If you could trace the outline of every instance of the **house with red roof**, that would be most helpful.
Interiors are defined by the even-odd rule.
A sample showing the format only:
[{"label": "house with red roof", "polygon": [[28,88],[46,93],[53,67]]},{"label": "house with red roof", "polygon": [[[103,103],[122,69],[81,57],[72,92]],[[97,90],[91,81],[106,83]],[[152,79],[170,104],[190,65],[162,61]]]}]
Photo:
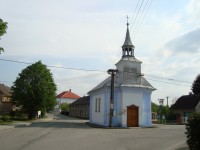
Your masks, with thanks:
[{"label": "house with red roof", "polygon": [[61,111],[59,107],[61,105],[59,104],[66,103],[71,104],[72,103],[76,100],[80,98],[80,96],[72,92],[71,89],[68,91],[64,91],[57,95],[56,98],[57,104],[54,108],[55,113],[56,112],[60,112]]}]

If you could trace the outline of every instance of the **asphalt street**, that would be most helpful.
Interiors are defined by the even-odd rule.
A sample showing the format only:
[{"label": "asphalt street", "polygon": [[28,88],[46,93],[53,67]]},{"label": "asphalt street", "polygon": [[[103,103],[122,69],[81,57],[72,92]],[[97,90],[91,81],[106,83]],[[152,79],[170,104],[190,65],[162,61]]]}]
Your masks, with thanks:
[{"label": "asphalt street", "polygon": [[92,128],[84,123],[88,120],[84,120],[58,115],[53,120],[43,121],[43,120],[35,122],[27,126],[17,126],[17,127],[4,130],[0,130],[0,150],[186,150],[186,137],[184,133],[185,131],[185,125],[160,125],[154,128],[140,128],[118,129],[112,129]]}]

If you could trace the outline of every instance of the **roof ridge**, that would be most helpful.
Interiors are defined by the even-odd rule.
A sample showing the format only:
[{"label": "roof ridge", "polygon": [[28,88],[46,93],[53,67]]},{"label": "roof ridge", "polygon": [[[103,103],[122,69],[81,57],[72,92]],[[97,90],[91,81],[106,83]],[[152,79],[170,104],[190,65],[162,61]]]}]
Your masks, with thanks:
[{"label": "roof ridge", "polygon": [[70,90],[68,91],[64,91],[57,95],[56,98],[65,98],[76,99],[80,98],[80,96],[74,93]]}]

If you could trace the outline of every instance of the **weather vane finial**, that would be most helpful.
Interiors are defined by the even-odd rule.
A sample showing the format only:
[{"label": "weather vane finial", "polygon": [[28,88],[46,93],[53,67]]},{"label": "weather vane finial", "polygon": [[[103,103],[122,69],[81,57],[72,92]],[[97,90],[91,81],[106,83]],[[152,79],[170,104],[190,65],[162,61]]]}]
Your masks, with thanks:
[{"label": "weather vane finial", "polygon": [[127,18],[127,27],[129,24],[128,20],[129,20],[128,14],[126,18]]}]

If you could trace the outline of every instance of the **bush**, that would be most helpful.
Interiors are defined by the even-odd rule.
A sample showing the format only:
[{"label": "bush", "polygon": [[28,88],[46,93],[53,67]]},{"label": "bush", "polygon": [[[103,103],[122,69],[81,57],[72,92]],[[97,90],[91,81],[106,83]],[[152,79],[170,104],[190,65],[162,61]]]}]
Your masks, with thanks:
[{"label": "bush", "polygon": [[16,115],[16,112],[14,111],[10,111],[10,115],[13,119]]},{"label": "bush", "polygon": [[67,103],[62,103],[61,105],[60,103],[60,107],[62,111],[69,111],[69,104]]},{"label": "bush", "polygon": [[11,122],[11,116],[5,115],[3,115],[1,119],[5,122]]},{"label": "bush", "polygon": [[176,120],[176,116],[178,115],[171,110],[170,109],[166,116],[166,119],[169,120]]},{"label": "bush", "polygon": [[12,120],[23,121],[29,120],[28,119],[27,113],[23,111],[18,110],[14,112],[11,112],[10,114],[12,118]]},{"label": "bush", "polygon": [[196,113],[194,114],[193,114],[191,118],[188,121],[188,125],[187,123],[186,128],[187,132],[186,130],[187,138],[187,143],[189,146],[190,150],[200,150],[200,113]]}]

